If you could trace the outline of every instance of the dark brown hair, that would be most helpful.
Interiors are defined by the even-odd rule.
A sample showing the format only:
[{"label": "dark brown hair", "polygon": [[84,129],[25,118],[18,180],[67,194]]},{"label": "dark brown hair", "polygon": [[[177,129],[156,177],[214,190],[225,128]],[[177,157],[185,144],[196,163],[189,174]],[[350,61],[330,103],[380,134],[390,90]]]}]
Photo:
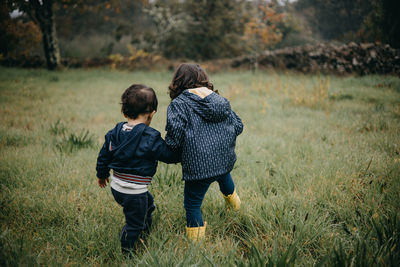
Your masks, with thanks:
[{"label": "dark brown hair", "polygon": [[144,85],[140,84],[134,84],[127,88],[121,97],[121,112],[127,117],[133,119],[137,119],[138,115],[151,112],[157,110],[158,102],[156,95],[153,89]]},{"label": "dark brown hair", "polygon": [[214,92],[213,84],[209,80],[205,70],[201,68],[198,64],[190,63],[182,63],[176,70],[173,77],[171,83],[168,88],[171,99],[173,99],[180,95],[184,90],[192,88],[202,87],[206,87]]}]

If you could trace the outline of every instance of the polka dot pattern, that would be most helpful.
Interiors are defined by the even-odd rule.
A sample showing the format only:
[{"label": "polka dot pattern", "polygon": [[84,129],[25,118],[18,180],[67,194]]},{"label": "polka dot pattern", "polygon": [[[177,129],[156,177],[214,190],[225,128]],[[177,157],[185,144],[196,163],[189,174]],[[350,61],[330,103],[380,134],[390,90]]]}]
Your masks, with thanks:
[{"label": "polka dot pattern", "polygon": [[169,106],[167,112],[167,123],[166,128],[167,134],[165,138],[166,143],[171,149],[182,153],[182,171],[184,180],[199,180],[217,176],[230,172],[233,168],[236,159],[235,148],[236,137],[243,131],[243,125],[241,119],[232,111],[228,100],[214,93],[202,98],[185,90],[182,94],[173,100]]}]

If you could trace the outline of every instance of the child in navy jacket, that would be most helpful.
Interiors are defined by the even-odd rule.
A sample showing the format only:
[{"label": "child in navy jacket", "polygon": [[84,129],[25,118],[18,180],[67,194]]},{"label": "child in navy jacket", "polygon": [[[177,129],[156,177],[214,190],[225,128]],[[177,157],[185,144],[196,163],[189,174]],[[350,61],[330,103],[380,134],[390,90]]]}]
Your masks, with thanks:
[{"label": "child in navy jacket", "polygon": [[149,127],[151,120],[157,109],[158,101],[153,89],[143,85],[135,84],[128,88],[123,94],[121,98],[122,102],[122,112],[127,119],[127,122],[120,122],[111,130],[105,135],[105,142],[99,153],[96,167],[99,187],[105,187],[109,181],[110,169],[114,170],[111,176],[111,191],[116,201],[123,207],[126,223],[121,232],[121,248],[124,253],[129,253],[134,247],[135,242],[139,237],[142,231],[148,232],[152,222],[152,213],[155,208],[152,195],[148,191],[148,186],[151,182],[152,178],[156,171],[158,160],[168,163],[176,163],[180,161],[180,156],[169,149],[157,130]]},{"label": "child in navy jacket", "polygon": [[221,191],[227,202],[234,210],[238,210],[240,206],[240,200],[235,189],[234,183],[230,174],[236,160],[235,149],[236,137],[243,131],[243,125],[240,118],[232,111],[228,100],[220,96],[213,90],[213,86],[204,70],[198,64],[181,64],[176,71],[169,87],[170,96],[172,100],[168,108],[166,129],[167,133],[165,140],[169,147],[182,154],[182,172],[185,183],[184,190],[184,207],[186,211],[186,232],[189,239],[196,240],[204,236],[206,224],[203,220],[201,212],[201,205],[206,192],[212,182],[217,181]]}]

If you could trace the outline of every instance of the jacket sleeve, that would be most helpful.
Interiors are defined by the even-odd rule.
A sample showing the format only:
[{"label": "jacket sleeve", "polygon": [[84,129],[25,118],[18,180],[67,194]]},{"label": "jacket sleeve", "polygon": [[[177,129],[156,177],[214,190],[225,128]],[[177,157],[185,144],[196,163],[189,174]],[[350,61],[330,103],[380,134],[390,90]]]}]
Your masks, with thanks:
[{"label": "jacket sleeve", "polygon": [[167,112],[167,120],[166,129],[167,133],[165,139],[166,144],[168,145],[171,150],[180,152],[182,148],[182,144],[184,140],[185,134],[185,130],[187,122],[183,109],[176,103],[172,102],[169,106]]},{"label": "jacket sleeve", "polygon": [[100,179],[105,179],[109,177],[110,168],[108,167],[112,160],[112,155],[109,149],[110,143],[110,138],[108,133],[105,137],[105,141],[99,153],[96,166],[97,176]]},{"label": "jacket sleeve", "polygon": [[232,110],[231,113],[233,123],[235,131],[237,136],[241,134],[243,131],[243,126],[244,128],[242,121],[236,113]]},{"label": "jacket sleeve", "polygon": [[156,160],[158,160],[169,164],[172,163],[177,163],[181,161],[181,157],[179,152],[174,152],[168,147],[166,143],[161,137],[160,133],[157,133],[152,139],[150,146],[151,147],[152,157]]}]

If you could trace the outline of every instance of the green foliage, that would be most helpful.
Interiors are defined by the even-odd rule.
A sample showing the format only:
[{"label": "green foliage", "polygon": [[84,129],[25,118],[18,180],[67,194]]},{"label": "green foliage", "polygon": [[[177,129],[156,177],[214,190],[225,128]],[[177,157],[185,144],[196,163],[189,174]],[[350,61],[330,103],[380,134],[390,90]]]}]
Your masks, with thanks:
[{"label": "green foliage", "polygon": [[61,120],[57,120],[55,123],[50,126],[50,132],[55,135],[63,135],[67,132],[67,128],[63,123]]},{"label": "green foliage", "polygon": [[25,146],[29,144],[34,142],[34,140],[33,140],[22,131],[21,131],[13,129],[10,131],[6,131],[4,130],[0,131],[0,147],[16,147]]},{"label": "green foliage", "polygon": [[362,26],[360,30],[360,33],[370,40],[377,40],[381,42],[390,44],[393,48],[400,48],[400,19],[398,15],[398,10],[400,10],[400,2],[396,0],[370,0],[372,7],[371,11],[366,17]]},{"label": "green foliage", "polygon": [[50,132],[57,137],[55,147],[61,152],[71,153],[77,150],[87,148],[93,148],[95,143],[93,135],[89,133],[89,130],[82,130],[79,134],[73,133],[68,133],[68,127],[64,125],[64,124],[61,120],[57,120],[54,124],[51,124],[50,128]]},{"label": "green foliage", "polygon": [[357,38],[357,34],[365,18],[371,11],[371,0],[357,0],[353,1],[339,0],[300,0],[295,3],[296,8],[306,17],[314,33],[320,34],[323,39],[333,40],[332,39],[348,41],[349,40],[354,40]]},{"label": "green foliage", "polygon": [[[235,57],[249,52],[249,46],[244,37],[244,29],[247,22],[259,14],[260,8],[259,2],[242,0],[234,1],[227,0],[213,1],[200,1],[196,0],[178,1],[174,0],[156,1],[103,0],[99,1],[44,1],[42,5],[37,3],[32,6],[29,1],[18,0],[9,5],[12,10],[20,10],[26,13],[23,17],[24,21],[35,16],[34,10],[41,13],[54,4],[54,23],[64,26],[56,28],[62,57],[70,58],[105,58],[113,54],[120,54],[126,57],[129,53],[128,44],[134,45],[136,49],[171,59],[181,59],[204,60]],[[265,27],[269,29],[262,39],[274,39],[273,42],[268,41],[268,48],[280,40],[280,32],[284,37],[288,44],[298,44],[298,34],[301,30],[300,24],[292,12],[284,21],[279,22],[269,19],[270,15],[260,18]],[[275,2],[267,4],[273,8],[279,9],[279,15],[283,16],[290,4],[281,5]],[[3,38],[6,45],[16,47],[15,42],[9,38]],[[13,23],[21,18],[11,20],[8,16],[8,12],[4,12],[7,19]],[[270,38],[271,33],[279,33],[279,38]],[[31,45],[23,45],[24,49],[35,47]],[[34,26],[33,22],[23,24]],[[47,23],[53,22],[47,17]],[[25,35],[33,31],[24,31]],[[37,28],[33,33],[39,33]],[[49,43],[55,46],[55,41]],[[38,17],[44,19],[45,15]],[[34,36],[40,37],[40,33]]]},{"label": "green foliage", "polygon": [[[400,220],[398,214],[391,213],[387,218],[383,217],[377,221],[373,218],[369,220],[369,222],[371,229],[364,237],[356,236],[354,249],[346,249],[342,243],[340,242],[337,248],[335,248],[329,261],[329,266],[375,266],[379,265],[392,266],[397,266],[400,262],[400,254],[399,250],[400,244]],[[366,242],[366,240],[371,240],[374,242]]]},{"label": "green foliage", "polygon": [[400,10],[400,2],[396,0],[358,0],[354,1],[338,0],[298,0],[294,5],[298,13],[305,17],[309,25],[313,31],[314,37],[320,36],[322,39],[329,40],[364,42],[372,42],[379,41],[385,43],[389,43],[393,48],[400,48],[400,20],[398,14],[398,10]]},{"label": "green foliage", "polygon": [[244,20],[246,20],[246,14],[244,11],[245,1],[237,1],[233,2],[228,0],[216,1],[204,1],[191,0],[180,3],[176,3],[173,1],[153,4],[147,11],[151,18],[155,26],[155,30],[151,35],[152,43],[155,51],[169,58],[188,58],[197,60],[230,57],[238,55],[244,51],[243,41],[241,39],[243,32]]},{"label": "green foliage", "polygon": [[254,245],[250,248],[250,252],[248,256],[249,261],[245,263],[242,261],[237,261],[237,266],[242,267],[248,266],[253,267],[253,266],[258,267],[282,267],[295,266],[296,252],[296,246],[292,243],[285,252],[279,253],[276,248],[272,249],[272,254],[267,251],[261,252]]},{"label": "green foliage", "polygon": [[10,10],[7,6],[7,2],[3,0],[0,4],[0,52],[4,57],[13,58],[28,58],[33,56],[37,56],[40,48],[41,42],[41,35],[39,27],[30,21],[26,21],[15,19],[11,19],[9,14]]},{"label": "green foliage", "polygon": [[90,134],[88,130],[82,130],[79,134],[71,133],[68,135],[63,135],[61,140],[57,142],[56,147],[60,152],[65,152],[70,153],[77,150],[85,148],[89,148],[94,147],[94,137]]},{"label": "green foliage", "polygon": [[[114,200],[109,188],[105,190],[97,186],[95,174],[96,158],[106,132],[124,119],[120,112],[119,100],[124,89],[135,80],[155,88],[160,105],[151,125],[164,135],[166,110],[170,100],[166,93],[172,72],[125,72],[100,70],[69,70],[57,73],[58,82],[50,82],[55,73],[43,70],[14,69],[2,68],[0,72],[0,226],[0,266],[52,265],[149,266],[314,266],[363,265],[397,266],[399,261],[400,167],[400,78],[391,76],[338,77],[304,75],[296,73],[259,72],[255,74],[240,71],[214,74],[209,77],[221,95],[228,98],[233,108],[243,120],[246,129],[236,142],[237,161],[232,175],[242,203],[240,212],[227,210],[217,184],[212,184],[203,202],[202,213],[208,224],[204,242],[192,245],[184,236],[185,217],[180,166],[160,163],[150,189],[156,203],[151,234],[138,243],[138,250],[132,259],[123,258],[119,245],[119,233],[124,222],[123,210]],[[73,154],[66,147],[61,154],[54,146],[63,140],[74,145]],[[322,105],[291,101],[291,95],[306,100],[314,96]],[[94,148],[79,149],[91,140]]]}]

